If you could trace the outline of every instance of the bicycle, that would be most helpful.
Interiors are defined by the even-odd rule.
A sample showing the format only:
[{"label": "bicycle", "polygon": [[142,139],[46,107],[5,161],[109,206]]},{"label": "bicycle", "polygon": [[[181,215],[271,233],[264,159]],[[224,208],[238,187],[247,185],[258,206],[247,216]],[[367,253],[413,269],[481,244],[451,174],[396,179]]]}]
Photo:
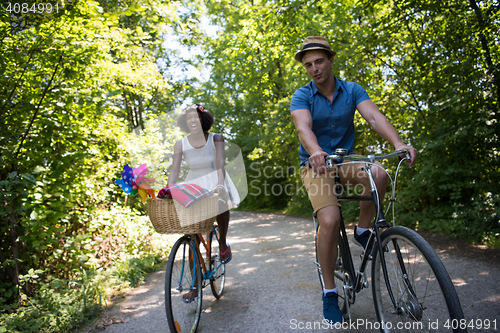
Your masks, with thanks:
[{"label": "bicycle", "polygon": [[[381,332],[441,332],[445,331],[467,332],[464,316],[458,296],[451,280],[444,266],[434,250],[416,231],[402,226],[394,226],[394,206],[397,175],[402,162],[410,158],[408,151],[402,150],[383,155],[355,156],[347,156],[347,149],[337,149],[334,155],[326,156],[326,168],[334,168],[334,162],[338,161],[337,167],[342,164],[365,162],[364,170],[367,174],[371,185],[370,196],[347,196],[338,195],[339,202],[369,200],[375,204],[376,212],[371,228],[371,235],[361,257],[361,263],[357,272],[354,267],[342,213],[340,215],[340,228],[338,239],[339,250],[334,277],[338,292],[339,306],[347,322],[351,319],[350,306],[354,304],[356,293],[369,286],[365,271],[368,261],[372,260],[372,292],[378,323]],[[398,164],[394,181],[386,171],[392,184],[392,193],[389,206],[384,214],[371,170],[372,166],[381,167],[374,162],[402,155],[406,155]],[[317,254],[317,236],[319,225],[316,221],[317,216],[312,214],[316,233],[315,239],[316,249],[316,264],[322,289],[324,289],[323,277]],[[392,204],[393,223],[386,221],[386,217]],[[338,185],[340,178],[337,172],[335,179]]]},{"label": "bicycle", "polygon": [[[171,332],[196,332],[199,324],[202,306],[202,291],[209,283],[214,297],[218,299],[223,295],[225,280],[225,265],[220,261],[218,227],[214,224],[211,231],[207,232],[206,241],[201,233],[196,234],[184,235],[176,241],[170,253],[167,265],[165,281],[165,306],[168,324]],[[200,242],[203,246],[200,252]]]}]

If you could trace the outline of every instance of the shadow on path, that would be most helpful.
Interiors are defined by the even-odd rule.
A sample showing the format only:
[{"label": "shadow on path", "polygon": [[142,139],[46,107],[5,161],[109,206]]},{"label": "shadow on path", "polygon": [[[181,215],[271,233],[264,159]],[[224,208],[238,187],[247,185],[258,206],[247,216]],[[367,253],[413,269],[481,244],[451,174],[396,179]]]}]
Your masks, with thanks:
[{"label": "shadow on path", "polygon": [[[228,238],[234,258],[226,267],[227,276],[224,294],[220,300],[215,300],[209,287],[204,289],[203,310],[198,332],[324,332],[320,325],[322,313],[321,291],[315,264],[313,223],[311,219],[268,213],[232,212]],[[466,318],[470,320],[497,319],[497,327],[500,326],[500,288],[497,281],[500,274],[499,263],[494,260],[473,260],[480,255],[456,255],[456,245],[440,243],[436,237],[430,237],[430,241],[443,261],[457,289]],[[108,317],[108,325],[102,331],[108,333],[169,332],[164,309],[164,286],[165,268],[149,276],[145,285],[130,292],[114,314]],[[374,323],[376,319],[370,287],[356,295],[356,301],[351,310],[352,319]],[[355,262],[359,262],[360,248],[351,244],[351,250]],[[365,328],[356,330],[345,329],[341,332],[379,332]],[[499,330],[471,329],[468,332],[494,332]],[[348,233],[352,235],[353,225],[349,225]],[[368,266],[368,277],[372,269]]]}]

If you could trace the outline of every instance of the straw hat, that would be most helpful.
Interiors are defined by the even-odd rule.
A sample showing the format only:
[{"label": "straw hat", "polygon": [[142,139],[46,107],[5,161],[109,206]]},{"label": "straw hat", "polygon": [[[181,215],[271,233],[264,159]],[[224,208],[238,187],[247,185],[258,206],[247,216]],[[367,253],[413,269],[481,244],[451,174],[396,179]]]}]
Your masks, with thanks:
[{"label": "straw hat", "polygon": [[307,51],[314,50],[324,50],[331,54],[332,56],[336,56],[336,52],[331,50],[330,45],[327,39],[323,37],[319,36],[308,36],[303,42],[301,51],[297,52],[295,56],[295,60],[302,62],[302,58],[303,54]]}]

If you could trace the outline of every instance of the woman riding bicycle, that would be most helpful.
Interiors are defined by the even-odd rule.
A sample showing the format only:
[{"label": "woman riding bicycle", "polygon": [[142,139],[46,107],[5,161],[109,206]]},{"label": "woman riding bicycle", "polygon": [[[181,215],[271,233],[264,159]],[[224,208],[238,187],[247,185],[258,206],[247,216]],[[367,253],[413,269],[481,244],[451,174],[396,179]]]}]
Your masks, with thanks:
[{"label": "woman riding bicycle", "polygon": [[238,192],[224,167],[225,161],[225,142],[221,134],[208,133],[214,121],[213,115],[201,105],[195,104],[186,108],[178,118],[177,125],[184,132],[190,134],[175,143],[172,169],[167,184],[175,184],[178,180],[182,158],[188,163],[190,171],[182,183],[198,185],[203,188],[216,191],[219,196],[219,213],[216,218],[220,233],[220,255],[222,263],[228,263],[232,258],[231,250],[226,240],[230,215],[229,210],[240,203]]}]

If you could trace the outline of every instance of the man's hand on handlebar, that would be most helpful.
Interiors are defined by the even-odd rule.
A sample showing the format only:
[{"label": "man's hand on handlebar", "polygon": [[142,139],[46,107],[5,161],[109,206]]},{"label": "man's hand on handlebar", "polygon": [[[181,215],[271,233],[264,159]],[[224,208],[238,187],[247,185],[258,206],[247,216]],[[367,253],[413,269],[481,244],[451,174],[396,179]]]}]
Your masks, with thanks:
[{"label": "man's hand on handlebar", "polygon": [[329,154],[323,151],[319,151],[312,154],[309,158],[309,163],[315,174],[322,175],[326,173],[326,168],[325,159],[328,155]]},{"label": "man's hand on handlebar", "polygon": [[[402,144],[395,147],[396,152],[397,151],[400,150],[406,150],[409,152],[410,156],[410,161],[408,161],[407,160],[406,165],[410,167],[413,166],[416,161],[417,157],[417,153],[416,149],[412,147],[405,144]],[[405,156],[401,156],[402,158],[407,157]]]}]

